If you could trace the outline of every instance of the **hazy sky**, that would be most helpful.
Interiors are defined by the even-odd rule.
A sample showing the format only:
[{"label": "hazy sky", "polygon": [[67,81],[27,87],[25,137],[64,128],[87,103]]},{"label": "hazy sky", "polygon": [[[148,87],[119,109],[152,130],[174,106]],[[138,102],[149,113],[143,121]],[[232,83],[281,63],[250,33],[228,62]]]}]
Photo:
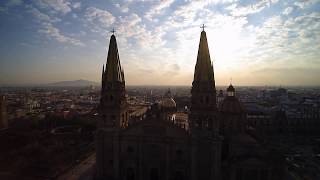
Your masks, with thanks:
[{"label": "hazy sky", "polygon": [[202,23],[207,26],[206,30],[212,60],[214,64],[215,77],[217,85],[225,85],[229,83],[231,77],[234,84],[239,85],[320,85],[320,0],[295,0],[291,1],[281,0],[238,0],[182,1],[164,0],[160,1],[142,0],[120,1],[98,0],[0,0],[0,84],[32,84],[81,79],[100,81],[102,65],[106,61],[107,49],[112,28],[115,27],[121,62],[125,72],[126,83],[130,85],[191,85]]}]

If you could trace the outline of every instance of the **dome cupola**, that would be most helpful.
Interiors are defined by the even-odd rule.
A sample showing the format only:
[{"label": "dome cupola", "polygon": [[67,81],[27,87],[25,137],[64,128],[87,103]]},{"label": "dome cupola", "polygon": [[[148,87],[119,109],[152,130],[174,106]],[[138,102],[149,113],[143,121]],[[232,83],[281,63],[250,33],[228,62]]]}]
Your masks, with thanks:
[{"label": "dome cupola", "polygon": [[231,83],[227,89],[227,96],[235,96],[235,89]]},{"label": "dome cupola", "polygon": [[165,110],[176,110],[176,103],[172,97],[170,89],[169,89],[164,96],[164,97],[160,102],[161,108]]}]

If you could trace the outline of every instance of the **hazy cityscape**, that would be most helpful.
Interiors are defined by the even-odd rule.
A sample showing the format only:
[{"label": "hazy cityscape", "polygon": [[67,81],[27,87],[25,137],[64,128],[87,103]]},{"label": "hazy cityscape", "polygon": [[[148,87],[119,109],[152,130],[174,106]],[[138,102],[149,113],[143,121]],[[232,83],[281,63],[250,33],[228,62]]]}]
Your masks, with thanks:
[{"label": "hazy cityscape", "polygon": [[[1,147],[1,177],[12,179],[23,177],[29,179],[55,179],[63,175],[95,153],[93,143],[93,138],[96,127],[97,115],[96,108],[99,104],[100,92],[100,86],[84,86],[82,87],[4,87],[0,89],[6,98],[1,100],[1,108],[6,105],[6,115],[2,114],[1,135],[1,142],[6,145]],[[319,87],[237,87],[237,95],[245,105],[249,122],[251,126],[260,130],[258,136],[273,140],[269,142],[286,153],[285,154],[288,171],[292,176],[298,179],[319,179],[320,157],[319,121],[320,115],[320,94]],[[185,122],[190,104],[190,87],[184,86],[128,86],[127,90],[130,107],[130,117],[137,117],[142,116],[150,105],[161,100],[169,88],[177,105],[177,114],[180,114],[181,121]],[[217,91],[221,90],[225,91],[226,87],[217,87]],[[81,173],[92,170],[89,168],[84,169]],[[284,122],[277,122],[278,118]],[[280,112],[285,113],[283,118]]]},{"label": "hazy cityscape", "polygon": [[304,180],[320,180],[320,65],[319,58],[320,0],[285,1],[269,0],[243,0],[184,1],[174,0],[148,1],[132,0],[128,1],[38,0],[5,0],[0,3],[0,37],[0,180],[7,180]]}]

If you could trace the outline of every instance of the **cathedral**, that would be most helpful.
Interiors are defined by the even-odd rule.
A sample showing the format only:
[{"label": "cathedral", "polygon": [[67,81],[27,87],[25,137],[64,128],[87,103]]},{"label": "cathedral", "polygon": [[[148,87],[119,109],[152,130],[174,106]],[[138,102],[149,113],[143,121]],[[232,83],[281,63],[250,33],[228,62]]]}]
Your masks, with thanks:
[{"label": "cathedral", "polygon": [[142,120],[131,122],[128,112],[129,105],[126,99],[125,75],[121,64],[115,35],[111,36],[106,64],[102,71],[102,83],[100,104],[98,109],[100,117],[97,124],[96,141],[96,166],[95,179],[122,180],[251,180],[280,180],[284,178],[285,171],[283,158],[262,142],[246,131],[246,110],[237,97],[235,88],[230,84],[224,97],[222,90],[217,96],[216,91],[213,65],[210,56],[206,34],[204,29],[201,33],[191,92],[190,107],[187,124],[180,124],[174,123],[174,115],[176,111],[176,104],[169,91],[160,103],[152,104]]}]

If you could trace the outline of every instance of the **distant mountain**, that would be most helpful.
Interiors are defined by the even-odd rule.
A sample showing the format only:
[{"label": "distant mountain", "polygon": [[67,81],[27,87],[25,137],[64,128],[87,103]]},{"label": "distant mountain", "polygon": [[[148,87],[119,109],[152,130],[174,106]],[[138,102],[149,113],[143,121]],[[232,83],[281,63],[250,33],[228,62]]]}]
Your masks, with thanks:
[{"label": "distant mountain", "polygon": [[48,86],[63,87],[82,87],[94,85],[92,86],[98,86],[99,84],[99,83],[92,81],[84,80],[80,79],[82,80],[66,81],[62,81],[48,84]]}]

